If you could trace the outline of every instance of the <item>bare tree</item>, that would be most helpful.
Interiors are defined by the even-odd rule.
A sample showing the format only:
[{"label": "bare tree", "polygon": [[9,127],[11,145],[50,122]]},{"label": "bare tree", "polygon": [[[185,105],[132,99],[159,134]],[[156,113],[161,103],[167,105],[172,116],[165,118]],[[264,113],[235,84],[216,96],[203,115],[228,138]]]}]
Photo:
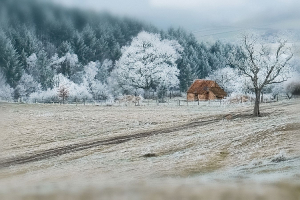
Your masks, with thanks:
[{"label": "bare tree", "polygon": [[63,84],[58,90],[58,96],[62,98],[63,102],[63,105],[66,99],[67,99],[69,95],[69,91],[68,88],[66,88]]},{"label": "bare tree", "polygon": [[[256,97],[253,115],[258,117],[260,114],[259,106],[260,102],[260,95],[263,89],[266,85],[283,82],[287,80],[286,76],[289,70],[289,62],[293,55],[291,49],[287,44],[287,40],[279,40],[276,44],[270,45],[258,41],[258,38],[256,38],[252,35],[243,35],[242,39],[242,43],[240,47],[243,53],[243,56],[232,56],[229,60],[229,65],[234,66],[243,74],[247,77],[250,78],[253,85],[253,89]],[[276,47],[273,46],[276,45]]]}]

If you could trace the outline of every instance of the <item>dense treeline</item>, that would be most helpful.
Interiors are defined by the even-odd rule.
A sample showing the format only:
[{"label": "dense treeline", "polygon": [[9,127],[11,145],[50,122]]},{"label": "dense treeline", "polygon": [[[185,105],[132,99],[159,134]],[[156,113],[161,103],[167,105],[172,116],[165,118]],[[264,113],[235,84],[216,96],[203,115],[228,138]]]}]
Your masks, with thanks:
[{"label": "dense treeline", "polygon": [[[104,84],[109,73],[113,70],[114,64],[122,55],[122,47],[130,45],[131,41],[135,37],[142,31],[160,34],[162,39],[175,40],[184,48],[181,54],[181,58],[176,61],[179,72],[179,87],[181,91],[185,91],[192,81],[196,78],[203,78],[209,75],[210,72],[225,65],[224,59],[233,46],[219,42],[209,45],[205,43],[199,43],[193,35],[188,33],[184,30],[171,28],[167,31],[161,31],[151,25],[140,22],[132,19],[115,17],[105,13],[100,14],[81,10],[63,8],[56,5],[35,0],[26,0],[22,1],[12,0],[1,0],[0,5],[1,12],[0,23],[1,27],[0,32],[0,70],[1,76],[13,91],[14,98],[18,98],[22,95],[20,91],[25,90],[27,95],[38,90],[46,90],[55,86],[54,76],[60,74],[66,77],[75,83],[81,83],[84,69],[90,62],[96,62],[97,72],[96,77]],[[40,88],[26,86],[24,90],[24,84],[40,85]]]},{"label": "dense treeline", "polygon": [[180,84],[180,88],[183,92],[188,88],[194,79],[199,78],[204,78],[208,76],[211,72],[217,69],[225,67],[226,63],[226,59],[228,55],[234,48],[234,46],[230,44],[224,44],[218,41],[211,45],[207,44],[203,42],[199,43],[193,34],[189,34],[182,29],[175,29],[171,28],[164,34],[162,34],[164,38],[177,40],[184,49],[181,59],[178,60],[177,65],[180,72],[179,76]]}]

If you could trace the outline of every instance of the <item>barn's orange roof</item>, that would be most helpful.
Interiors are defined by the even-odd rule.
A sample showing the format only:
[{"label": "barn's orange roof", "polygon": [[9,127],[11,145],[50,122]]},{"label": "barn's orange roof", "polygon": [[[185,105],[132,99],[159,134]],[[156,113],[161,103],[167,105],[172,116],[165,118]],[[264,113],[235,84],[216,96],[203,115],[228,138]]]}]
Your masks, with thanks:
[{"label": "barn's orange roof", "polygon": [[194,81],[194,82],[190,87],[187,92],[187,93],[200,94],[205,94],[209,91],[213,92],[216,96],[226,96],[227,94],[215,81],[209,80],[198,79]]},{"label": "barn's orange roof", "polygon": [[211,87],[215,87],[215,81],[209,80],[198,79],[196,80],[195,80],[193,84],[190,87],[187,92],[187,93],[202,94],[207,93],[208,89]]},{"label": "barn's orange roof", "polygon": [[218,87],[212,87],[208,89],[217,97],[222,98],[226,96],[227,96],[227,94],[222,88]]}]

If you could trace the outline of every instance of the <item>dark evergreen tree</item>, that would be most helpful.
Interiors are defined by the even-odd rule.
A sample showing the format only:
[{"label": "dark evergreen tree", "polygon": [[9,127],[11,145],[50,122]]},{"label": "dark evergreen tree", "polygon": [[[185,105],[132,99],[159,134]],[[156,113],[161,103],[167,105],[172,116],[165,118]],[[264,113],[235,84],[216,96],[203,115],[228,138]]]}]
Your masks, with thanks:
[{"label": "dark evergreen tree", "polygon": [[82,36],[79,32],[76,32],[74,35],[73,41],[72,44],[72,48],[74,49],[74,53],[78,56],[79,62],[80,62],[84,65],[88,63],[87,57],[88,47],[85,45],[84,40]]},{"label": "dark evergreen tree", "polygon": [[13,88],[15,88],[22,75],[22,67],[19,61],[19,56],[16,50],[9,39],[7,38],[3,32],[0,32],[0,69],[5,76],[6,78],[6,82]]},{"label": "dark evergreen tree", "polygon": [[73,51],[71,43],[68,41],[64,41],[64,43],[63,41],[59,47],[58,46],[57,53],[59,57],[61,57],[65,55],[67,53],[74,53],[74,51]]},{"label": "dark evergreen tree", "polygon": [[37,64],[36,66],[38,70],[38,81],[41,85],[43,90],[44,89],[51,88],[53,87],[53,80],[54,72],[51,68],[50,65],[50,61],[48,58],[47,53],[43,50],[41,50],[37,55]]},{"label": "dark evergreen tree", "polygon": [[[0,35],[0,68],[11,87],[15,87],[20,79],[23,72],[32,76],[35,81],[41,84],[43,89],[52,88],[53,76],[57,73],[61,73],[79,84],[83,69],[83,67],[92,61],[101,63],[110,62],[109,67],[99,69],[99,77],[105,76],[112,71],[114,64],[121,56],[121,51],[122,47],[130,44],[133,38],[143,31],[160,34],[163,39],[177,40],[184,50],[181,54],[181,58],[176,62],[179,70],[180,90],[185,92],[194,79],[207,77],[210,72],[226,65],[226,58],[233,49],[236,49],[235,55],[242,57],[243,53],[236,48],[229,44],[224,44],[219,41],[211,45],[204,43],[200,43],[193,34],[190,34],[181,28],[176,29],[171,28],[167,31],[160,30],[151,25],[147,24],[128,18],[118,18],[106,13],[99,14],[76,9],[69,9],[58,6],[48,1],[32,0],[0,0],[0,23],[2,32]],[[68,53],[71,55],[76,54],[78,58],[78,63],[71,66],[69,61],[66,59],[60,64],[51,64],[52,60],[64,58]],[[27,64],[29,56],[32,60]]]}]

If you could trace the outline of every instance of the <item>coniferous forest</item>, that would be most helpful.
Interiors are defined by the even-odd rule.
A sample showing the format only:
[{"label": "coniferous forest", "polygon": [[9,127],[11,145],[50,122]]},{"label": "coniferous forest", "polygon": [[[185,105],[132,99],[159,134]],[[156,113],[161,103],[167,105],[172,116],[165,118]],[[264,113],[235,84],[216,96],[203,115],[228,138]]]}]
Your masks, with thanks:
[{"label": "coniferous forest", "polygon": [[[207,77],[211,71],[224,67],[226,55],[234,48],[232,44],[225,44],[219,41],[212,44],[198,41],[194,35],[181,28],[170,28],[166,30],[161,30],[149,24],[128,18],[115,17],[108,13],[97,13],[76,9],[70,9],[50,3],[33,0],[18,1],[14,0],[1,0],[0,5],[0,28],[0,81],[2,85],[2,96],[11,96],[14,100],[22,97],[27,98],[34,93],[50,90],[57,85],[58,76],[80,86],[86,79],[89,88],[87,92],[91,94],[91,98],[107,98],[111,92],[111,85],[112,79],[111,74],[122,55],[122,49],[130,45],[133,39],[142,31],[159,36],[161,40],[173,40],[178,42],[181,47],[180,56],[176,61],[179,83],[176,88],[184,93],[194,79]],[[90,81],[91,77],[84,79],[87,74],[92,74],[92,79],[99,84]],[[101,94],[97,94],[96,90],[101,90]],[[151,88],[156,90],[158,86]],[[93,74],[88,72],[94,70]]]}]

